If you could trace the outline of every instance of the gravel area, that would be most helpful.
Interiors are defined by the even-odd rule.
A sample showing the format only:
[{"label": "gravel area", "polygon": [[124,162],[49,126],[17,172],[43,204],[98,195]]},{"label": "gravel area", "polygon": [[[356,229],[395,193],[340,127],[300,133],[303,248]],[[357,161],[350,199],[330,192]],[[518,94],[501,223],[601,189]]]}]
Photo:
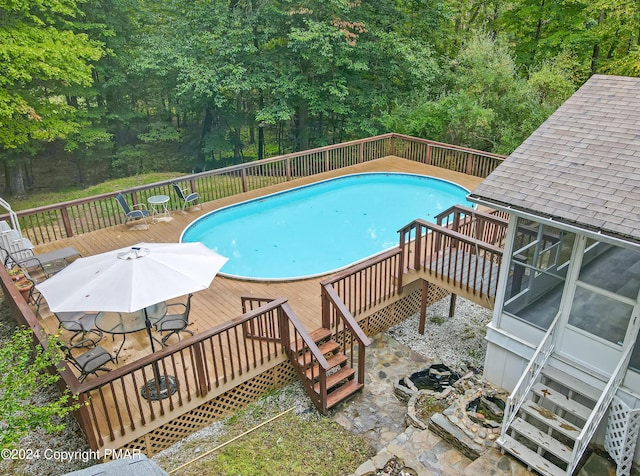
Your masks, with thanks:
[{"label": "gravel area", "polygon": [[425,331],[423,336],[417,332],[419,320],[418,314],[387,330],[390,336],[420,354],[433,360],[437,360],[450,367],[456,369],[466,366],[481,373],[483,368],[486,351],[486,343],[484,337],[486,333],[486,326],[490,322],[492,315],[491,311],[467,300],[458,298],[456,302],[454,317],[448,318],[450,298],[448,297],[427,308]]},{"label": "gravel area", "polygon": [[[486,345],[484,338],[486,327],[491,318],[492,312],[458,297],[455,317],[448,318],[449,298],[446,298],[427,309],[427,322],[425,335],[418,334],[418,314],[391,328],[388,333],[395,339],[428,358],[439,361],[453,368],[469,367],[481,371],[483,365]],[[65,418],[66,429],[61,433],[51,435],[37,430],[23,438],[19,447],[43,451],[47,449],[71,452],[88,452],[88,446],[75,420],[69,416]],[[205,452],[209,448],[199,442],[217,440],[224,437],[224,420],[193,434],[152,458],[160,464],[172,468]],[[29,461],[18,461],[0,460],[0,474],[33,475],[59,475],[95,464],[95,460],[83,461],[79,459],[65,461],[40,457]],[[296,413],[313,418],[315,412],[301,385],[296,383],[266,398],[263,403],[272,411],[277,408],[282,411],[294,405]],[[16,325],[6,306],[0,304],[0,346],[11,334]],[[32,401],[45,401],[55,396],[56,390],[52,387],[40,389]]]}]

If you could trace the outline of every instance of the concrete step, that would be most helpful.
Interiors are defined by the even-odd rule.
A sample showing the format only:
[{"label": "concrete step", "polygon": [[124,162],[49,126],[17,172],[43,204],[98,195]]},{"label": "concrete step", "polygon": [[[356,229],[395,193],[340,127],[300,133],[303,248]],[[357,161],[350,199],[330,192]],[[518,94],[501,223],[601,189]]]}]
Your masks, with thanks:
[{"label": "concrete step", "polygon": [[572,460],[572,449],[541,430],[532,425],[521,418],[516,418],[511,425],[510,429],[518,433],[546,451],[552,454],[567,463]]},{"label": "concrete step", "polygon": [[503,440],[497,441],[503,449],[518,459],[522,461],[530,468],[538,472],[544,476],[566,476],[566,471],[552,463],[509,436],[505,436]]}]

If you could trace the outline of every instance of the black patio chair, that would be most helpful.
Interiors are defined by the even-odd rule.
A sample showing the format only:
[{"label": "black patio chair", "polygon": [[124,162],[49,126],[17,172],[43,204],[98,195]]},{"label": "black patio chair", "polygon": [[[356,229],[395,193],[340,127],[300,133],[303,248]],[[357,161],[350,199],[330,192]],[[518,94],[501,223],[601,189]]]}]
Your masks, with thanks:
[{"label": "black patio chair", "polygon": [[145,204],[136,204],[130,207],[122,193],[118,193],[115,198],[122,210],[125,215],[125,224],[130,220],[135,220],[142,219],[146,225],[147,219],[149,216],[149,212],[147,209]]},{"label": "black patio chair", "polygon": [[104,365],[116,362],[114,356],[101,346],[97,346],[81,354],[74,356],[73,351],[77,346],[69,347],[65,345],[61,345],[60,347],[64,354],[67,361],[75,367],[80,373],[78,378],[81,383],[90,375],[93,374],[97,376],[99,371],[103,371],[107,372],[112,370]]},{"label": "black patio chair", "polygon": [[[103,333],[95,327],[95,323],[97,314],[93,313],[77,312],[59,312],[54,314],[59,322],[59,328],[67,330],[73,333],[68,342],[74,347],[83,347],[90,346],[95,347],[103,337]],[[74,343],[78,339],[80,340]]]},{"label": "black patio chair", "polygon": [[[159,333],[167,332],[169,333],[162,337],[161,342],[163,345],[167,345],[166,342],[172,335],[177,335],[180,341],[180,332],[185,332],[193,336],[193,332],[186,327],[189,325],[189,317],[192,294],[189,294],[186,303],[176,303],[167,305],[167,314],[156,322],[155,321],[154,327]],[[178,309],[179,312],[169,313],[172,308]]]},{"label": "black patio chair", "polygon": [[196,202],[201,198],[197,192],[192,192],[188,189],[181,189],[179,185],[175,182],[171,182],[171,186],[172,185],[178,197],[182,202],[182,209],[183,213],[185,209],[188,204],[193,204],[191,203]]}]

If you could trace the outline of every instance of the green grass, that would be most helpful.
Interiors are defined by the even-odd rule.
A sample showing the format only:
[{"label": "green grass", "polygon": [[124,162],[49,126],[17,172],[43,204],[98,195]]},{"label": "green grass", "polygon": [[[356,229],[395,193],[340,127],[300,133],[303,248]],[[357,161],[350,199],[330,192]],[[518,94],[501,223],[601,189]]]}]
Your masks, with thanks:
[{"label": "green grass", "polygon": [[[278,476],[282,475],[293,476],[335,476],[353,473],[358,467],[374,454],[364,437],[352,434],[331,419],[312,411],[301,414],[290,412],[280,416],[256,429],[257,426],[280,414],[288,404],[286,394],[291,387],[287,387],[269,398],[264,398],[260,401],[226,419],[219,434],[200,438],[185,443],[171,456],[159,456],[156,460],[167,472],[186,465],[172,474],[189,476],[214,474],[218,476]],[[236,440],[214,451],[216,447],[236,437]],[[210,451],[212,452],[197,460],[192,460]]]},{"label": "green grass", "polygon": [[38,193],[22,197],[8,198],[9,203],[14,211],[28,209],[92,196],[126,189],[160,181],[171,179],[181,174],[175,173],[151,173],[116,179],[103,182],[83,189],[75,188],[69,188],[56,192],[48,192]]}]

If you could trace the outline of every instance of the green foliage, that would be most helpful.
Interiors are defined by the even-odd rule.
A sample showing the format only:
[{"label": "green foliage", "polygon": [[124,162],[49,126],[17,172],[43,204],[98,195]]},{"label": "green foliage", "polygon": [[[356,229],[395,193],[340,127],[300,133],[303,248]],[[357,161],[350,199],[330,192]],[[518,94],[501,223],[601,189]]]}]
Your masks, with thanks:
[{"label": "green foliage", "polygon": [[65,137],[79,127],[74,120],[73,108],[65,103],[64,96],[70,86],[89,86],[92,80],[90,62],[98,60],[102,55],[100,44],[90,39],[86,34],[73,31],[72,19],[78,12],[75,0],[54,0],[46,2],[33,2],[22,0],[8,2],[4,0],[0,2],[0,11],[3,11],[3,27],[0,31],[0,143],[0,150],[19,147],[33,140],[50,141]]},{"label": "green foliage", "polygon": [[526,80],[517,74],[517,67],[504,40],[494,40],[487,34],[476,34],[464,46],[456,57],[450,62],[448,76],[443,94],[437,98],[403,105],[385,118],[385,123],[390,130],[493,152],[507,154],[514,150],[562,102],[573,92],[574,87],[569,78],[571,72],[564,67],[569,61],[562,55],[563,61],[545,63]]},{"label": "green foliage", "polygon": [[63,394],[53,401],[39,402],[33,400],[34,394],[39,387],[53,385],[59,378],[57,373],[47,373],[49,368],[58,364],[60,357],[55,336],[49,336],[49,344],[46,350],[39,346],[33,346],[33,334],[31,329],[19,328],[0,349],[0,446],[4,448],[13,447],[21,437],[37,427],[50,433],[59,431],[65,427],[60,419],[69,412],[78,408],[78,404],[70,394]]}]

